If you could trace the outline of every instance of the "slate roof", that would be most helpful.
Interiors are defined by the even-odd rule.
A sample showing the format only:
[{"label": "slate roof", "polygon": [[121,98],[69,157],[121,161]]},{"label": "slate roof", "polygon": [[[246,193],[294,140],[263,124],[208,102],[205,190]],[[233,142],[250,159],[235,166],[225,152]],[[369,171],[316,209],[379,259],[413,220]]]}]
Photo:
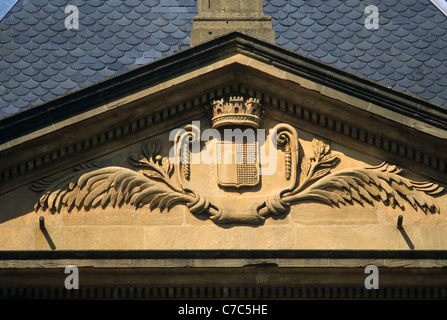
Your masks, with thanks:
[{"label": "slate roof", "polygon": [[[183,49],[189,46],[193,17],[197,15],[197,0],[60,0],[51,2],[36,0],[19,0],[0,23],[0,118],[68,93]],[[447,18],[427,0],[407,0],[367,1],[379,8],[379,30],[367,30],[364,26],[366,4],[360,0],[264,0],[264,13],[271,16],[277,44],[286,48],[322,61],[440,105],[447,108]],[[64,23],[67,16],[64,10],[68,4],[78,6],[80,13],[79,30],[66,30]]]}]

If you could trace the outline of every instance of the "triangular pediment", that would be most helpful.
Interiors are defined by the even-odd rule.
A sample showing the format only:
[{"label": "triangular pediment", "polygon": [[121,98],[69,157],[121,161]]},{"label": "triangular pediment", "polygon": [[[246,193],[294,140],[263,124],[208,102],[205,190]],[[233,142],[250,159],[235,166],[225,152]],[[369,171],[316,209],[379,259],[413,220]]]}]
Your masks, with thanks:
[{"label": "triangular pediment", "polygon": [[[407,206],[427,212],[437,213],[441,207],[431,198],[441,193],[446,180],[444,157],[447,119],[437,106],[269,44],[236,33],[209,42],[36,107],[25,112],[3,120],[3,131],[21,123],[26,127],[20,132],[10,132],[4,137],[0,152],[5,160],[2,164],[2,192],[27,187],[36,193],[35,210],[53,211],[112,207],[130,204],[131,210],[146,206],[163,210],[178,203],[183,204],[194,214],[219,223],[260,224],[269,216],[284,216],[296,202],[318,202],[332,206],[356,202],[360,204],[379,202],[403,208]],[[261,170],[267,171],[261,158],[248,165],[227,166],[211,163],[170,163],[169,152],[174,148],[173,133],[176,129],[184,129],[192,140],[194,121],[201,129],[218,129],[214,122],[216,101],[221,101],[223,108],[233,108],[234,103],[259,106],[259,122],[248,126],[266,132],[262,136],[256,131],[254,144],[230,144],[235,158],[258,153],[260,147],[272,138],[276,144],[277,172],[262,175]],[[245,129],[249,120],[235,120],[232,113],[225,128]],[[272,129],[278,129],[278,136],[273,139]],[[209,142],[202,140],[201,149]],[[407,171],[403,176],[400,167]],[[171,182],[173,171],[176,178]]]}]

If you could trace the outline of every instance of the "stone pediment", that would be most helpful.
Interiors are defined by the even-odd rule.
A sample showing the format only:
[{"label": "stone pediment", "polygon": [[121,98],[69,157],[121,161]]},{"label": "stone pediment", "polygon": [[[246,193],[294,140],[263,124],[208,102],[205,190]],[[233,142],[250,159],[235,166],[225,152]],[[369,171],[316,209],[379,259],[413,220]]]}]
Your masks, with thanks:
[{"label": "stone pediment", "polygon": [[129,135],[139,140],[203,116],[212,101],[221,97],[241,95],[261,99],[267,117],[292,124],[317,135],[329,138],[337,143],[348,144],[359,152],[385,159],[433,178],[446,180],[445,166],[447,117],[443,108],[300,55],[238,33],[233,33],[155,62],[3,119],[0,125],[0,152],[3,161],[0,165],[2,191],[29,182],[29,177],[34,178],[62,169],[75,162],[79,163],[126,144]]},{"label": "stone pediment", "polygon": [[[19,211],[7,213],[2,221],[33,212],[45,217],[82,213],[82,219],[98,219],[98,214],[128,215],[156,212],[161,221],[149,220],[154,224],[162,223],[170,211],[179,220],[178,210],[185,210],[185,219],[193,224],[209,220],[218,225],[261,225],[270,220],[280,224],[289,219],[306,223],[310,216],[334,224],[376,223],[379,218],[395,224],[397,212],[406,212],[416,224],[430,216],[430,224],[446,225],[443,210],[447,205],[442,186],[447,182],[445,170],[447,119],[439,107],[261,41],[237,34],[231,34],[177,54],[3,120],[1,192],[3,199],[17,199],[17,194],[25,194]],[[238,141],[225,139],[225,129],[240,132],[245,139]],[[20,124],[24,125],[23,132],[7,131]]]}]

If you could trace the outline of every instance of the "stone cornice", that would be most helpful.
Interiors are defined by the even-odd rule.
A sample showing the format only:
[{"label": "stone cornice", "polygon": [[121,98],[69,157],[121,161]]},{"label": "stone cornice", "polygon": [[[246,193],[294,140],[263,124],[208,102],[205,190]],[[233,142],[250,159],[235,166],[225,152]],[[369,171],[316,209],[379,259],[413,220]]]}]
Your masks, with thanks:
[{"label": "stone cornice", "polygon": [[[108,260],[112,261],[127,260],[161,260],[166,259],[191,260],[235,260],[244,259],[248,261],[247,265],[253,265],[249,261],[254,260],[267,262],[266,261],[278,260],[290,261],[298,259],[314,259],[315,265],[327,267],[330,260],[337,261],[343,260],[352,267],[364,266],[359,261],[363,260],[363,262],[375,260],[381,260],[380,265],[385,267],[393,264],[386,264],[385,261],[413,261],[414,264],[401,267],[432,267],[428,265],[416,265],[417,261],[438,261],[445,265],[447,258],[447,250],[441,250],[322,250],[281,250],[277,249],[271,250],[226,250],[220,249],[218,250],[105,250],[91,250],[23,251],[0,251],[0,262],[15,260],[16,261],[61,260],[66,261],[72,259],[79,260]],[[219,267],[218,263],[214,262],[214,267]],[[333,264],[332,267],[336,267],[340,265]],[[308,267],[304,265],[300,267]]]},{"label": "stone cornice", "polygon": [[[403,299],[446,299],[446,251],[392,250],[181,250],[151,250],[119,251],[102,250],[98,251],[22,251],[0,252],[0,275],[8,275],[0,286],[0,299],[30,298],[35,299],[188,299],[251,299],[255,298],[274,299],[306,299],[310,298],[341,299]],[[62,284],[66,276],[63,268],[74,264],[79,270],[81,282],[78,290],[66,290]],[[365,267],[372,264],[378,268],[380,275],[380,287],[372,291],[365,288]]]}]

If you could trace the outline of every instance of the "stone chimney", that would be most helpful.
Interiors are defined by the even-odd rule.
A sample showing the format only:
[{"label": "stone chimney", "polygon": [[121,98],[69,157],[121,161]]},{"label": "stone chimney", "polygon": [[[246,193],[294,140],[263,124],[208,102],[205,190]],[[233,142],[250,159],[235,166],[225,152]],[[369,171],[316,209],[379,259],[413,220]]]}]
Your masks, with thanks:
[{"label": "stone chimney", "polygon": [[271,43],[275,43],[275,35],[271,21],[271,17],[263,14],[263,0],[198,0],[198,16],[194,17],[191,35],[191,47],[201,43],[232,32],[237,31],[248,35]]}]

